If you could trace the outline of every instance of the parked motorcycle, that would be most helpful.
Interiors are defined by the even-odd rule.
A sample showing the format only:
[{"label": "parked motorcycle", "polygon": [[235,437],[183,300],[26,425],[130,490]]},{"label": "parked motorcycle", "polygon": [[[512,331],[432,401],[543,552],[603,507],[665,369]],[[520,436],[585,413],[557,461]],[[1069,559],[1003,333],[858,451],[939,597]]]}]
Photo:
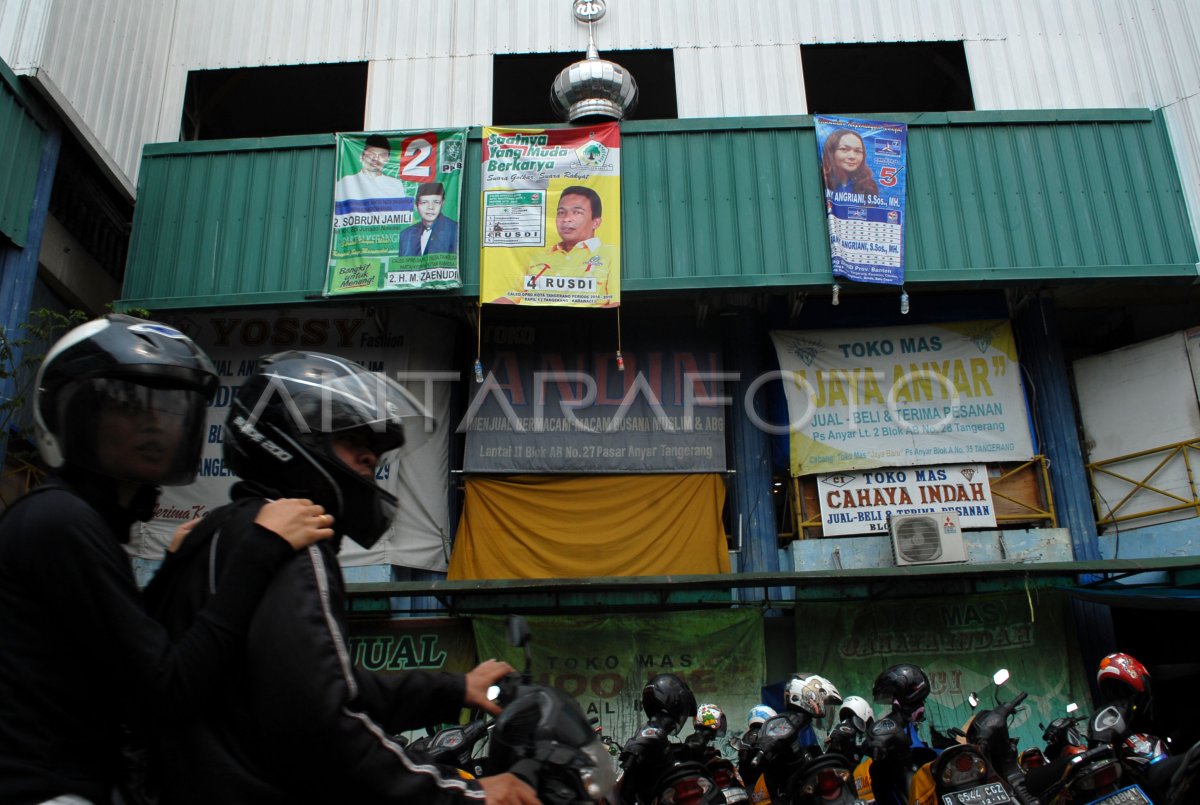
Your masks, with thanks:
[{"label": "parked motorcycle", "polygon": [[917,770],[937,757],[937,753],[928,747],[914,746],[915,725],[923,714],[925,701],[931,690],[929,678],[919,666],[903,663],[888,668],[876,678],[871,694],[877,703],[890,705],[891,709],[868,728],[863,748],[871,760],[867,767],[862,794],[871,796],[880,805],[908,805]]},{"label": "parked motorcycle", "polygon": [[[1029,694],[1020,690],[1010,702],[999,702],[999,688],[1008,682],[1009,676],[1006,670],[1002,669],[993,677],[997,688],[996,707],[977,713],[972,719],[966,733],[967,745],[974,746],[1007,787],[1012,800],[1023,805],[1038,805],[1036,798],[1028,790],[1025,780],[1025,773],[1019,763],[1015,742],[1010,736],[1008,728],[1009,720]],[[960,789],[955,796],[963,803],[979,801],[979,796]],[[982,783],[986,791],[996,791],[994,783]],[[945,805],[957,805],[957,801],[948,801]]]},{"label": "parked motorcycle", "polygon": [[615,775],[609,754],[576,701],[565,692],[532,682],[532,656],[529,646],[531,637],[527,623],[519,617],[510,617],[508,623],[508,642],[525,650],[525,666],[522,673],[508,675],[497,687],[496,698],[504,706],[492,729],[487,765],[489,774],[510,771],[533,787],[543,805],[567,805],[605,801],[613,786]]},{"label": "parked motorcycle", "polygon": [[728,728],[727,717],[717,705],[705,703],[698,706],[693,722],[693,734],[689,736],[685,742],[696,754],[697,759],[707,767],[728,805],[748,802],[750,798],[746,788],[733,763],[721,753],[715,743],[727,734]]},{"label": "parked motorcycle", "polygon": [[437,764],[453,766],[470,774],[475,777],[483,776],[485,772],[485,758],[474,757],[474,752],[480,741],[488,735],[490,720],[486,718],[478,718],[465,725],[456,725],[442,728],[429,736],[420,738],[412,742],[411,747],[426,752]]},{"label": "parked motorcycle", "polygon": [[619,800],[626,805],[647,805],[677,803],[693,805],[721,805],[725,800],[711,771],[697,756],[697,749],[671,739],[687,720],[695,717],[697,709],[694,695],[683,680],[672,674],[661,674],[652,678],[642,690],[642,707],[649,719],[631,739],[625,742],[619,757],[621,772],[618,783]]}]

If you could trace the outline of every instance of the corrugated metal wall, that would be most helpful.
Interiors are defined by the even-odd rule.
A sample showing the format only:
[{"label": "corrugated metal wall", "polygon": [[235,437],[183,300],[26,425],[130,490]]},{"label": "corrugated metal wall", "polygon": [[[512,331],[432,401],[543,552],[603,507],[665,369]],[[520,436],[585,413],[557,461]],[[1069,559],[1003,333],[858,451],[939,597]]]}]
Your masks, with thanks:
[{"label": "corrugated metal wall", "polygon": [[[1101,277],[1194,277],[1197,258],[1161,114],[1116,111],[925,114],[910,120],[907,277],[909,284],[949,281],[1052,281]],[[761,286],[811,286],[829,283],[827,234],[815,136],[810,117],[719,121],[639,122],[623,127],[623,287],[629,291]],[[123,303],[151,308],[231,304],[235,293],[239,304],[301,301],[321,292],[328,244],[333,172],[332,137],[153,146],[145,159]],[[479,217],[479,132],[470,144],[462,226],[464,296],[478,293]]]},{"label": "corrugated metal wall", "polygon": [[[367,127],[380,129],[489,123],[493,53],[583,51],[587,32],[571,18],[568,0],[153,0],[0,0],[0,53],[19,73],[36,70],[57,96],[79,110],[80,121],[133,187],[142,143],[177,140],[187,72],[193,69],[363,60],[372,61]],[[1200,226],[1200,3],[1190,0],[858,0],[854,2],[771,0],[609,0],[609,14],[595,29],[600,49],[674,48],[679,114],[688,117],[754,116],[807,113],[797,47],[809,43],[942,40],[964,41],[978,110],[1164,107],[1189,199],[1194,229]]]},{"label": "corrugated metal wall", "polygon": [[26,242],[38,171],[43,145],[43,131],[24,104],[16,78],[4,63],[0,62],[0,187],[5,191],[0,194],[0,232],[16,245],[23,247]]},{"label": "corrugated metal wall", "polygon": [[180,307],[180,300],[238,294],[238,303],[257,304],[303,300],[308,292],[319,291],[324,281],[324,265],[328,257],[335,153],[332,135],[271,139],[267,148],[254,140],[226,141],[215,147],[207,143],[148,147],[142,174],[128,261],[125,295],[162,300],[161,307]]}]

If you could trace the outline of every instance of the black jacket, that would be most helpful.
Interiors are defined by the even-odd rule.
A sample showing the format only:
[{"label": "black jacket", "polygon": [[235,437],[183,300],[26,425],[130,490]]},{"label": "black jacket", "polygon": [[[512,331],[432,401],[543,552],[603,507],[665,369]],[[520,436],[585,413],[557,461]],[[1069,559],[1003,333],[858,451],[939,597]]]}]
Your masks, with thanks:
[{"label": "black jacket", "polygon": [[148,712],[162,723],[172,723],[209,704],[215,681],[239,650],[258,596],[280,562],[293,553],[286,542],[260,527],[238,558],[238,581],[172,643],[164,629],[146,614],[123,544],[132,523],[152,510],[157,490],[144,488],[132,511],[118,506],[112,480],[80,472],[58,474],[11,506],[0,521],[0,803],[37,803],[64,794],[76,794],[96,802],[107,802],[121,768],[122,725],[137,725]]},{"label": "black jacket", "polygon": [[[463,780],[455,770],[434,765],[423,754],[404,749],[387,735],[433,723],[456,721],[463,705],[466,681],[462,675],[410,671],[398,676],[378,675],[352,666],[346,640],[344,587],[333,541],[325,541],[297,554],[281,568],[263,597],[251,625],[243,663],[226,680],[222,701],[202,718],[162,743],[166,803],[250,804],[352,802],[358,805],[405,802],[436,803],[483,802],[484,793],[477,782]],[[151,609],[174,634],[188,628],[195,613],[213,592],[228,584],[229,556],[269,492],[244,483],[234,486],[234,502],[209,515],[162,568],[146,592]]]}]

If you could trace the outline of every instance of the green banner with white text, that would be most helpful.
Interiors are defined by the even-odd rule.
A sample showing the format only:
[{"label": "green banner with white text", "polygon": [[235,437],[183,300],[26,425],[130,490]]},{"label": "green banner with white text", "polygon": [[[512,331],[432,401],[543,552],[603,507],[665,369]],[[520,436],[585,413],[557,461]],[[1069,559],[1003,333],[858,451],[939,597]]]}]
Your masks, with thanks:
[{"label": "green banner with white text", "polygon": [[[528,618],[532,634],[532,668],[536,681],[557,687],[576,697],[589,717],[597,717],[604,734],[624,743],[646,719],[641,707],[641,690],[650,678],[661,673],[674,673],[689,684],[699,703],[715,703],[727,713],[731,731],[741,731],[750,708],[759,703],[765,676],[763,616],[759,611],[723,611],[677,612],[638,616],[573,616]],[[504,658],[519,669],[524,667],[523,653],[507,644],[504,617],[478,617],[473,620],[479,656]],[[680,734],[692,732],[689,724]]]},{"label": "green banner with white text", "polygon": [[[1076,642],[1064,594],[1058,591],[1033,591],[917,599],[805,604],[797,606],[796,666],[823,674],[835,684],[843,696],[858,695],[870,700],[874,679],[890,665],[905,662],[917,664],[930,676],[932,691],[926,703],[926,720],[942,732],[953,726],[962,727],[972,714],[967,695],[976,691],[982,700],[979,708],[994,706],[997,693],[1004,702],[1013,698],[1018,690],[1030,695],[1010,723],[1012,736],[1019,738],[1021,749],[1041,743],[1041,724],[1066,714],[1066,704],[1076,702],[1082,712],[1090,712],[1090,694],[1077,654]],[[997,692],[992,680],[994,671],[1006,667],[1012,679]],[[888,704],[874,704],[877,718],[888,709]],[[928,729],[922,728],[922,736],[928,740]]]}]

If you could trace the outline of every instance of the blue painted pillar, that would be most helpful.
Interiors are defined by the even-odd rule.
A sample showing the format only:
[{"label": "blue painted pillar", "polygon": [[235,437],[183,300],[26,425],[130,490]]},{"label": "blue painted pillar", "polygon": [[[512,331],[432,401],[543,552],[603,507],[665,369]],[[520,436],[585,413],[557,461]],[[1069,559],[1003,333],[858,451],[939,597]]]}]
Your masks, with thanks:
[{"label": "blue painted pillar", "polygon": [[[729,419],[732,448],[731,464],[734,471],[731,488],[736,506],[731,524],[735,537],[740,526],[741,550],[735,572],[774,572],[780,570],[780,564],[773,494],[769,435],[756,426],[746,410],[745,390],[764,370],[763,354],[765,339],[761,318],[750,310],[740,310],[733,316],[724,315],[725,371],[737,373],[740,379],[726,384],[726,394],[732,399]],[[743,597],[753,597],[753,591],[745,590]],[[759,412],[766,413],[760,403]]]},{"label": "blue painted pillar", "polygon": [[1097,531],[1092,501],[1079,439],[1066,362],[1063,355],[1056,309],[1049,292],[1037,292],[1018,305],[1013,314],[1013,323],[1019,347],[1021,365],[1029,372],[1025,382],[1033,384],[1026,392],[1033,405],[1033,415],[1041,441],[1038,449],[1048,458],[1050,479],[1059,525],[1069,529],[1075,560],[1100,560]]},{"label": "blue painted pillar", "polygon": [[[61,133],[58,127],[52,127],[44,131],[42,148],[25,246],[4,248],[0,257],[0,325],[11,342],[22,337],[21,326],[28,318],[34,285],[37,275],[39,254],[46,221],[49,214],[49,204],[61,143]],[[10,399],[16,392],[14,378],[4,380],[3,399]],[[8,434],[0,434],[0,466],[3,465],[7,448]],[[13,364],[19,366],[21,360],[20,347],[14,347]]]},{"label": "blue painted pillar", "polygon": [[[1068,379],[1068,367],[1062,352],[1056,309],[1050,293],[1038,292],[1018,305],[1013,314],[1013,323],[1020,350],[1021,365],[1028,371],[1032,386],[1026,392],[1033,405],[1033,414],[1041,440],[1039,450],[1048,458],[1050,479],[1059,525],[1069,529],[1075,560],[1099,560],[1098,534]],[[1070,599],[1079,651],[1076,658],[1095,693],[1094,675],[1100,658],[1114,650],[1115,638],[1110,609],[1105,605]]]}]

